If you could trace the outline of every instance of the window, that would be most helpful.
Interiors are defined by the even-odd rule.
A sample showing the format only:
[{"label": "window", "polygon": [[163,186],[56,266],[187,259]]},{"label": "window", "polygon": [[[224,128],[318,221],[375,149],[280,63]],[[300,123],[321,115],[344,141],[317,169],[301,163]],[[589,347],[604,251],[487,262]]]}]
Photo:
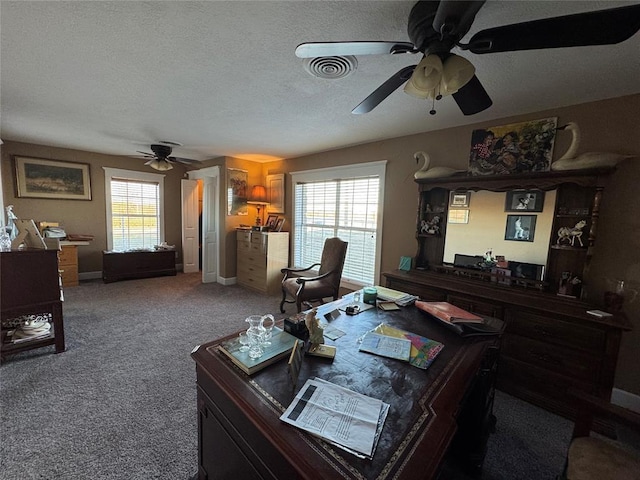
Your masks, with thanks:
[{"label": "window", "polygon": [[339,167],[292,173],[294,192],[293,259],[296,266],[305,267],[319,262],[326,238],[337,237],[349,243],[343,273],[343,281],[355,286],[377,284],[380,270],[380,261],[383,194],[386,162],[374,162],[343,167]]},{"label": "window", "polygon": [[164,223],[163,210],[164,188],[164,175],[116,169],[105,167],[105,180],[107,231],[108,250],[123,251],[134,249],[150,249],[164,241]]}]

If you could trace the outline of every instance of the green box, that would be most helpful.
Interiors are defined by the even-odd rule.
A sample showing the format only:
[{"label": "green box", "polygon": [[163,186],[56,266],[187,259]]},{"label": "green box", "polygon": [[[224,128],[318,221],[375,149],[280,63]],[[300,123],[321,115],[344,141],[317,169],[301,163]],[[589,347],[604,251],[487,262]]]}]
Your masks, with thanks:
[{"label": "green box", "polygon": [[412,258],[407,256],[401,256],[400,259],[399,269],[405,271],[410,271],[411,269],[412,262]]}]

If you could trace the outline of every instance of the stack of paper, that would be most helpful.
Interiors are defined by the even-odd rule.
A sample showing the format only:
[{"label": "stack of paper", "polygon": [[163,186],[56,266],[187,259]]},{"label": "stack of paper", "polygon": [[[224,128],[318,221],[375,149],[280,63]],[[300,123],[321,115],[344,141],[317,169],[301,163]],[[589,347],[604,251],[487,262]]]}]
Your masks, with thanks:
[{"label": "stack of paper", "polygon": [[318,378],[307,380],[290,405],[281,416],[281,420],[319,437],[362,458],[372,458],[374,454],[389,408],[389,404],[326,381]]},{"label": "stack of paper", "polygon": [[420,297],[399,291],[391,289],[386,287],[376,286],[378,298],[382,300],[395,302],[398,306],[407,306],[412,304]]}]

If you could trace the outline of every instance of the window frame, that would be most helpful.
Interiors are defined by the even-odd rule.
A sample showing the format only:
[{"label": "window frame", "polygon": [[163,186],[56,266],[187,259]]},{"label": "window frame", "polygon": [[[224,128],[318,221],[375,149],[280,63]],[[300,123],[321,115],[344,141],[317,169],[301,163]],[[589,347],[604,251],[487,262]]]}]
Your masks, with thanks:
[{"label": "window frame", "polygon": [[112,203],[111,180],[117,180],[136,181],[148,183],[158,183],[158,205],[159,227],[159,243],[165,242],[164,197],[165,199],[164,183],[165,175],[152,173],[107,167],[103,167],[105,174],[105,188],[106,222],[107,248],[110,252],[113,248],[112,208]]},{"label": "window frame", "polygon": [[[378,203],[378,213],[376,225],[376,243],[374,259],[374,283],[378,284],[381,270],[382,233],[386,168],[387,160],[368,162],[355,164],[300,171],[290,173],[292,181],[292,230],[290,238],[292,257],[295,257],[296,227],[296,183],[307,183],[354,179],[366,177],[377,176],[379,180]],[[361,288],[365,284],[351,279],[342,278],[341,286],[346,288],[353,289]],[[305,264],[297,267],[305,267]]]}]

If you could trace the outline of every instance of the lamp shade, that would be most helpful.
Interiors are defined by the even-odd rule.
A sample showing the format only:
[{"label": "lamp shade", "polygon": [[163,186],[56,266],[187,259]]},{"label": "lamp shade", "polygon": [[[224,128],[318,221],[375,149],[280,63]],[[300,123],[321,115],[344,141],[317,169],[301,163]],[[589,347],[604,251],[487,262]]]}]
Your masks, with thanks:
[{"label": "lamp shade", "polygon": [[263,185],[256,185],[252,187],[251,193],[248,200],[248,203],[259,204],[268,204],[267,198],[267,194],[266,189]]}]

